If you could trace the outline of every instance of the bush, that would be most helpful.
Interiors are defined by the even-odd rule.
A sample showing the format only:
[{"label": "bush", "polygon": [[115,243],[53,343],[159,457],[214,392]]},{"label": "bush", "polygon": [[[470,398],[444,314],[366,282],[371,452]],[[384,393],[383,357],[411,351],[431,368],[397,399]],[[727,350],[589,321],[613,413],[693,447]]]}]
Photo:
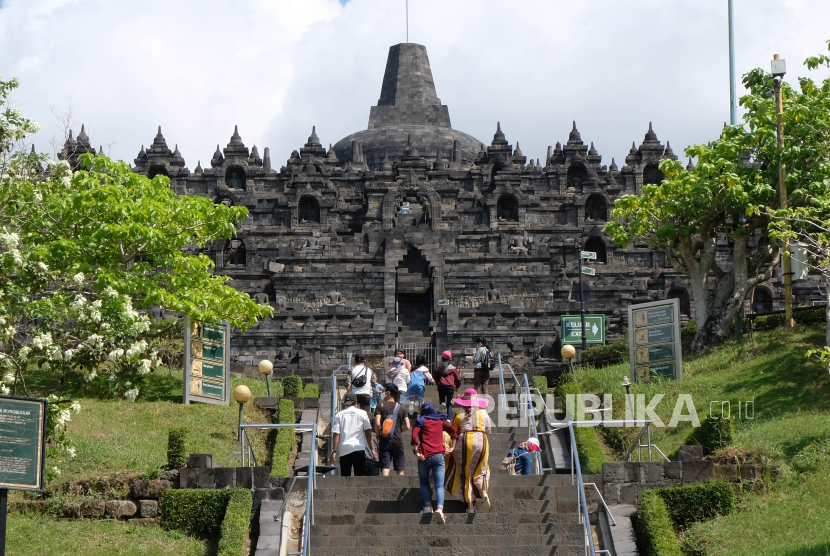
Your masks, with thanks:
[{"label": "bush", "polygon": [[304,387],[303,397],[310,398],[319,398],[320,394],[319,386],[314,383],[309,383]]},{"label": "bush", "polygon": [[681,548],[676,536],[666,504],[662,497],[652,489],[643,493],[638,504],[638,530],[650,556],[682,556]]},{"label": "bush", "polygon": [[[287,459],[294,446],[295,434],[293,428],[282,428],[278,430],[274,443],[271,461],[271,477],[288,477]],[[280,400],[279,409],[279,423],[286,424],[295,423],[294,404],[292,400],[284,398]]]},{"label": "bush", "polygon": [[[581,467],[589,474],[602,474],[602,465],[607,459],[594,426],[582,427],[574,426],[574,436]],[[557,389],[557,394],[562,401],[563,405],[566,403],[566,395],[571,394],[577,395],[580,393],[577,384],[571,380],[563,383],[560,379],[560,383]]]},{"label": "bush", "polygon": [[296,375],[287,376],[283,381],[284,397],[300,397],[303,391],[302,378]]},{"label": "bush", "polygon": [[232,489],[211,490],[195,489],[166,489],[162,495],[162,505],[161,526],[168,530],[177,530],[189,535],[201,537],[215,535],[219,532]]},{"label": "bush", "polygon": [[711,482],[702,484],[678,487],[662,488],[653,490],[663,499],[674,526],[677,530],[684,530],[692,523],[711,519],[719,515],[726,515],[735,510],[735,494],[731,485],[724,482]]},{"label": "bush", "polygon": [[[822,323],[826,322],[825,307],[816,307],[805,309],[795,309],[793,317],[797,324],[809,325]],[[784,325],[785,313],[761,316],[754,319],[753,326],[753,331],[763,331],[772,330]]]},{"label": "bush", "polygon": [[174,469],[185,468],[188,455],[188,429],[184,427],[174,427],[169,430],[168,437],[167,460],[167,464],[170,469]]},{"label": "bush", "polygon": [[540,395],[544,398],[548,395],[549,391],[547,377],[543,375],[537,375],[533,377],[533,386],[538,390]]},{"label": "bush", "polygon": [[247,538],[253,502],[251,492],[246,489],[232,489],[221,526],[221,535],[218,545],[217,556],[243,556],[245,542]]},{"label": "bush", "polygon": [[607,345],[600,345],[591,347],[583,352],[580,361],[582,365],[590,365],[594,367],[599,368],[615,364],[628,359],[629,351],[628,341],[621,341],[616,343]]},{"label": "bush", "polygon": [[722,417],[714,419],[707,415],[701,423],[701,427],[693,429],[686,442],[690,444],[697,443],[701,445],[710,452],[715,450],[722,449],[731,444],[733,437],[734,428],[732,419]]}]

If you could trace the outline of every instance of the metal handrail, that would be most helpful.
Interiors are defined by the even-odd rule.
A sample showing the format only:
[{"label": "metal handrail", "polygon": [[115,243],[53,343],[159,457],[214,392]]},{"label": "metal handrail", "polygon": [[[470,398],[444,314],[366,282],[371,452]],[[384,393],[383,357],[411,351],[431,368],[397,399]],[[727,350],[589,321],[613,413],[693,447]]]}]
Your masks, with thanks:
[{"label": "metal handrail", "polygon": [[352,354],[350,353],[348,354],[347,355],[347,364],[338,366],[337,368],[333,370],[331,375],[332,377],[336,375],[340,369],[347,368],[345,369],[350,370],[352,367],[351,362],[352,364]]},{"label": "metal handrail", "polygon": [[[523,375],[526,400],[525,412],[526,410],[526,417],[529,421],[528,426],[528,437],[538,438],[538,435],[535,420],[533,401],[531,395],[528,378],[526,374]],[[532,457],[535,467],[536,474],[542,474],[541,453],[541,449],[537,452],[534,452]]]},{"label": "metal handrail", "polygon": [[597,551],[594,545],[593,536],[590,529],[590,523],[585,492],[585,486],[583,482],[580,463],[576,445],[573,427],[576,422],[570,421],[567,426],[569,430],[572,457],[574,464],[572,467],[572,486],[573,484],[573,468],[576,468],[576,477],[578,485],[578,503],[580,511],[580,516],[583,521],[584,533],[587,543],[586,548],[590,548],[590,556],[596,556]]},{"label": "metal handrail", "polygon": [[503,369],[501,357],[500,353],[497,354],[497,359],[499,367],[499,381],[500,391],[501,397],[499,401],[500,408],[506,408],[506,391],[503,373]]}]

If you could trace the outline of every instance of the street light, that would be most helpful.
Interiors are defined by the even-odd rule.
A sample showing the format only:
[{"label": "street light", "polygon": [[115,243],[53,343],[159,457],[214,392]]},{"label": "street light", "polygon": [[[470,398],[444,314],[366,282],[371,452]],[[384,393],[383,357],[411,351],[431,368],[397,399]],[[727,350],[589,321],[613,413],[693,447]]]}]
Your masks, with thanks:
[{"label": "street light", "polygon": [[572,375],[574,372],[572,360],[576,353],[574,346],[570,344],[565,344],[561,349],[561,353],[562,357],[566,359],[569,363]]},{"label": "street light", "polygon": [[273,370],[273,365],[268,359],[264,359],[259,362],[258,367],[259,372],[265,376],[267,387],[267,392],[269,397],[271,397],[270,376]]},{"label": "street light", "polygon": [[623,380],[622,386],[624,386],[626,390],[627,394],[627,398],[631,409],[633,420],[637,421],[636,420],[636,413],[633,402],[631,397],[630,388],[631,384],[627,375],[624,375]]},{"label": "street light", "polygon": [[238,433],[238,441],[242,443],[242,429],[241,429],[243,410],[243,405],[248,401],[249,401],[252,395],[250,389],[244,385],[240,385],[233,389],[232,395],[233,399],[239,404]]},{"label": "street light", "polygon": [[[771,62],[771,70],[774,80],[774,88],[777,116],[777,147],[780,158],[784,148],[782,86],[783,78],[786,73],[786,62],[776,53]],[[783,257],[782,264],[785,294],[785,329],[790,329],[794,326],[792,302],[792,279],[791,262],[789,257]],[[779,159],[779,187],[780,209],[787,208],[786,169],[784,162]],[[784,251],[789,253],[789,241],[784,239]]]}]

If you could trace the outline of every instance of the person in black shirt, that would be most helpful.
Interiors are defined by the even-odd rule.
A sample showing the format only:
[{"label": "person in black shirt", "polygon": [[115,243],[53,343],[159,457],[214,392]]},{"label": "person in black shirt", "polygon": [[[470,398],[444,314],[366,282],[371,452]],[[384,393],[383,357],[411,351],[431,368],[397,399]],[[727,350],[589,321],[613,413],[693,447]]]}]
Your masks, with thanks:
[{"label": "person in black shirt", "polygon": [[388,476],[391,468],[393,467],[397,475],[404,476],[405,460],[402,433],[411,429],[406,407],[399,405],[393,436],[388,440],[382,438],[382,429],[384,421],[393,414],[398,403],[400,395],[398,388],[390,383],[385,385],[383,402],[377,405],[375,416],[375,427],[378,440],[378,453],[383,476]]}]

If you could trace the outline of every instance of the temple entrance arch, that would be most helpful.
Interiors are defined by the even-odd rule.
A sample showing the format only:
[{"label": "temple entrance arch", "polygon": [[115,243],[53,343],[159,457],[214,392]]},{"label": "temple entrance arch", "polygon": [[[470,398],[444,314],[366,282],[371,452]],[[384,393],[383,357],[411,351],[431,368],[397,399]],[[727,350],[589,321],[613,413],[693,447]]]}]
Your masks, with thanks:
[{"label": "temple entrance arch", "polygon": [[397,266],[396,277],[396,317],[401,326],[399,334],[399,343],[410,344],[427,344],[432,342],[432,332],[429,324],[432,319],[433,296],[432,279],[432,274],[429,262],[417,247],[410,246],[406,254]]}]

